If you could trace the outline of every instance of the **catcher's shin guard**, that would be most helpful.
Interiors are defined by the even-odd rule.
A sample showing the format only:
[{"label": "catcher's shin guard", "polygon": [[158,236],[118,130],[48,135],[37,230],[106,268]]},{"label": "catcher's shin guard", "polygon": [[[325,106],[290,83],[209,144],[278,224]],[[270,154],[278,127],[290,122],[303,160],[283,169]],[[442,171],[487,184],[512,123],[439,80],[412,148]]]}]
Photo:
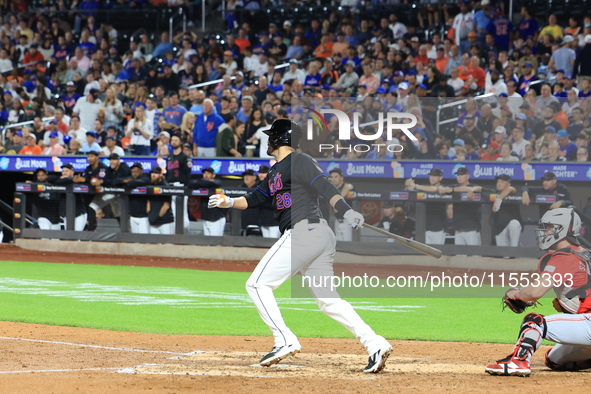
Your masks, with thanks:
[{"label": "catcher's shin guard", "polygon": [[544,316],[536,313],[530,313],[523,319],[518,339],[512,354],[509,356],[519,360],[530,361],[533,354],[539,347],[546,333],[547,328]]},{"label": "catcher's shin guard", "polygon": [[542,315],[535,313],[529,313],[523,318],[519,334],[519,338],[521,337],[523,332],[528,328],[530,328],[538,330],[543,338],[546,336],[547,330],[547,326],[544,315]]}]

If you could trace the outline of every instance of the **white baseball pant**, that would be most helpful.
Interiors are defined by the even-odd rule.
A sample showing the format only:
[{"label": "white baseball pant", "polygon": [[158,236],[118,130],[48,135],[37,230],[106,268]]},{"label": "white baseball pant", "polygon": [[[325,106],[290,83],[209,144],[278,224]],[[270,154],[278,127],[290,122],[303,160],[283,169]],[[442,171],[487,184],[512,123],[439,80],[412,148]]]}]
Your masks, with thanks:
[{"label": "white baseball pant", "polygon": [[351,226],[344,220],[340,220],[338,218],[335,222],[335,230],[337,241],[352,241],[353,230]]},{"label": "white baseball pant", "polygon": [[457,231],[456,229],[455,236],[455,245],[481,245],[481,237],[479,231]]},{"label": "white baseball pant", "polygon": [[439,231],[426,231],[425,234],[425,243],[431,245],[440,245],[445,244],[445,232],[446,231],[443,230]]},{"label": "white baseball pant", "polygon": [[[324,278],[334,276],[333,263],[333,257],[336,251],[336,236],[323,218],[320,223],[309,224],[307,220],[303,220],[296,224],[293,229],[286,230],[282,236],[263,257],[247,281],[246,289],[263,321],[267,324],[273,334],[276,346],[281,346],[298,343],[298,339],[286,325],[277,304],[273,291],[298,272],[307,277],[314,283],[314,278]],[[385,339],[374,332],[361,318],[348,302],[341,299],[338,293],[328,287],[310,287],[311,291],[321,311],[341,324],[358,338],[371,355],[387,343]]]},{"label": "white baseball pant", "polygon": [[585,314],[558,314],[545,317],[547,328],[546,339],[558,343],[552,348],[547,355],[548,360],[557,365],[569,368],[569,364],[582,361],[591,360],[591,313]]},{"label": "white baseball pant", "polygon": [[204,236],[223,236],[226,222],[226,218],[223,217],[216,221],[210,221],[204,220],[203,222]]},{"label": "white baseball pant", "polygon": [[261,230],[264,238],[272,238],[277,239],[281,237],[281,234],[279,226],[261,226]]},{"label": "white baseball pant", "polygon": [[131,233],[138,234],[149,234],[150,232],[150,228],[149,219],[146,217],[134,217],[130,216],[130,223]]},{"label": "white baseball pant", "polygon": [[174,234],[174,222],[172,223],[167,223],[157,226],[150,225],[149,228],[149,234],[158,234],[167,235]]},{"label": "white baseball pant", "polygon": [[44,217],[37,218],[38,222],[39,228],[43,230],[61,230],[61,223],[55,224],[54,224],[48,219]]},{"label": "white baseball pant", "polygon": [[[75,217],[74,230],[77,231],[84,231],[87,221],[87,215],[86,213]],[[64,227],[66,230],[67,228],[67,219],[63,217]]]},{"label": "white baseball pant", "polygon": [[208,148],[198,147],[198,153],[197,157],[205,157],[209,158],[216,157],[216,148]]},{"label": "white baseball pant", "polygon": [[508,224],[499,234],[495,236],[497,246],[511,246],[515,247],[519,246],[519,243],[522,227],[518,220],[512,219]]}]

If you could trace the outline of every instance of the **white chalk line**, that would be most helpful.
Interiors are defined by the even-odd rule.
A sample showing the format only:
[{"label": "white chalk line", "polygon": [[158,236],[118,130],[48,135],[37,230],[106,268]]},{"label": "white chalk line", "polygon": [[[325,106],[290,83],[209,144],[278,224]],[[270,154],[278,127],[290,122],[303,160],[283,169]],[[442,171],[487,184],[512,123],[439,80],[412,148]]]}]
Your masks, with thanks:
[{"label": "white chalk line", "polygon": [[93,348],[111,350],[125,351],[132,352],[147,353],[170,354],[182,356],[186,356],[200,353],[202,351],[194,351],[186,353],[178,352],[155,350],[149,350],[132,348],[118,347],[113,347],[96,345],[73,343],[56,341],[33,339],[22,338],[12,337],[0,337],[0,339],[13,340],[18,340],[22,341],[44,343],[74,346]]},{"label": "white chalk line", "polygon": [[226,374],[209,373],[193,372],[154,372],[138,372],[137,369],[145,367],[149,367],[164,366],[164,364],[145,364],[134,367],[126,368],[117,370],[116,373],[133,374],[156,375],[184,375],[205,376],[228,377],[238,377],[261,378],[268,378],[272,379],[277,378],[284,378],[284,376],[272,376],[250,375],[236,374],[238,375]]},{"label": "white chalk line", "polygon": [[14,371],[0,371],[0,374],[10,374],[31,373],[44,373],[67,372],[72,372],[93,371],[114,370],[118,370],[121,368],[84,368],[80,369],[66,369],[44,370],[36,370]]},{"label": "white chalk line", "polygon": [[[68,298],[83,302],[104,302],[132,306],[154,306],[176,308],[205,309],[233,309],[240,308],[253,309],[253,304],[247,294],[237,293],[200,291],[179,287],[147,286],[115,286],[91,283],[71,283],[57,281],[0,277],[0,293]],[[405,313],[414,312],[426,306],[414,305],[380,305],[375,302],[359,301],[351,301],[352,306],[358,310],[395,313]],[[278,298],[277,302],[283,310],[292,310],[319,313],[315,302],[311,298]]]}]

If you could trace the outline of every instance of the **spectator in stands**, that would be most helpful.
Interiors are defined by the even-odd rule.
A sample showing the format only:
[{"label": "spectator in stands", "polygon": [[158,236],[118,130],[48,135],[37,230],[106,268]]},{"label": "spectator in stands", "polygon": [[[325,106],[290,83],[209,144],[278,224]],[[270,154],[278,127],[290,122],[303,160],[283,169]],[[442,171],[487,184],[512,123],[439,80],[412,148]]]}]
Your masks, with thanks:
[{"label": "spectator in stands", "polygon": [[86,153],[93,151],[98,152],[102,151],[100,146],[97,142],[98,134],[94,131],[87,131],[86,134],[86,141],[82,146],[81,152]]},{"label": "spectator in stands", "polygon": [[108,135],[105,139],[105,145],[101,150],[100,152],[101,156],[109,157],[112,154],[116,154],[120,157],[126,156],[125,155],[125,151],[119,146],[117,146],[117,141],[116,137],[112,135]]},{"label": "spectator in stands", "polygon": [[579,92],[578,97],[582,98],[586,98],[591,97],[591,77],[581,77],[582,82],[581,83],[581,88]]},{"label": "spectator in stands", "polygon": [[168,32],[165,31],[161,33],[160,43],[155,48],[153,54],[152,52],[153,57],[160,57],[164,55],[165,53],[174,51],[174,47],[172,43],[170,43],[170,38]]},{"label": "spectator in stands", "polygon": [[587,147],[581,147],[577,149],[576,154],[576,161],[579,162],[588,162],[589,160],[589,151]]},{"label": "spectator in stands", "polygon": [[125,137],[130,138],[129,148],[133,155],[144,156],[150,155],[150,141],[154,135],[153,121],[148,120],[143,106],[137,106],[134,111],[135,117],[131,119],[127,125],[127,129],[125,133]]},{"label": "spectator in stands", "polygon": [[562,70],[569,75],[573,73],[573,68],[576,58],[576,54],[572,47],[574,40],[573,35],[567,35],[563,38],[562,47],[553,52],[549,65],[550,69],[551,69],[555,72],[558,70]]},{"label": "spectator in stands", "polygon": [[31,133],[25,138],[25,142],[28,144],[21,148],[21,149],[18,153],[22,155],[22,154],[31,155],[41,155],[42,151],[41,147],[37,145],[36,137],[35,134]]},{"label": "spectator in stands", "polygon": [[535,18],[532,17],[529,11],[528,7],[524,6],[521,10],[522,19],[520,20],[518,29],[519,31],[519,35],[524,41],[531,37],[536,41],[539,31],[539,25]]},{"label": "spectator in stands", "polygon": [[481,144],[484,140],[483,132],[476,125],[477,118],[472,114],[467,114],[464,118],[464,127],[460,129],[457,135],[462,139],[468,136],[474,140]]},{"label": "spectator in stands", "polygon": [[559,149],[560,151],[559,155],[565,159],[569,159],[573,153],[577,150],[577,145],[571,141],[569,135],[567,131],[563,129],[557,131],[557,141],[559,145]]},{"label": "spectator in stands", "polygon": [[489,145],[485,144],[483,146],[484,150],[485,153],[481,155],[481,160],[486,161],[496,161],[501,155],[499,151],[500,147],[499,143],[495,141],[490,141]]},{"label": "spectator in stands", "polygon": [[523,71],[521,75],[518,83],[519,89],[519,94],[524,97],[529,88],[530,84],[538,79],[535,71],[531,62],[525,62],[523,65]]},{"label": "spectator in stands", "polygon": [[22,131],[17,129],[12,134],[12,141],[6,146],[5,151],[8,154],[14,154],[19,153],[21,149],[26,145],[23,141],[23,136]]},{"label": "spectator in stands", "polygon": [[516,155],[512,155],[512,150],[511,143],[507,142],[505,142],[501,144],[500,157],[497,158],[496,161],[519,161],[519,159]]},{"label": "spectator in stands", "polygon": [[454,28],[455,32],[456,43],[459,45],[461,53],[465,53],[469,52],[469,47],[468,34],[474,30],[474,11],[470,9],[469,3],[467,1],[463,1],[460,5],[460,13],[455,16],[452,27]]},{"label": "spectator in stands", "polygon": [[169,97],[170,101],[170,105],[164,108],[162,115],[159,122],[159,126],[162,130],[166,130],[173,133],[179,130],[184,115],[187,111],[187,109],[179,104],[179,96],[177,91],[171,92]]},{"label": "spectator in stands", "polygon": [[[195,122],[195,127],[193,135],[193,156],[198,157],[215,157],[216,153],[216,137],[220,126],[224,123],[224,119],[218,114],[213,112],[214,104],[211,99],[205,99],[203,103],[203,114],[198,116]],[[249,99],[252,103],[252,98]]]},{"label": "spectator in stands", "polygon": [[242,99],[242,108],[238,113],[236,116],[238,120],[244,123],[247,123],[249,119],[252,114],[254,104],[254,100],[252,96],[244,96]]},{"label": "spectator in stands", "polygon": [[525,131],[524,129],[518,126],[514,126],[512,130],[512,134],[511,138],[512,142],[512,151],[519,159],[523,159],[526,155],[526,149],[527,145],[531,145],[530,141],[524,139]]},{"label": "spectator in stands", "polygon": [[99,94],[98,89],[91,89],[88,95],[83,97],[80,97],[72,110],[74,116],[79,116],[82,127],[88,130],[92,130],[94,127],[94,123],[99,114],[102,104],[101,100],[98,98]]},{"label": "spectator in stands", "polygon": [[33,121],[36,115],[35,112],[35,108],[34,104],[30,103],[29,103],[25,105],[25,109],[24,113],[20,115],[18,119],[18,123],[25,122]]},{"label": "spectator in stands", "polygon": [[573,72],[572,77],[575,78],[579,77],[580,80],[582,76],[583,80],[591,78],[591,34],[586,34],[584,38],[584,47],[579,50],[576,57],[575,61],[573,65]]},{"label": "spectator in stands", "polygon": [[45,155],[57,156],[63,154],[64,150],[63,146],[59,144],[59,132],[57,131],[51,131],[49,134],[49,143],[47,147],[43,150],[42,154]]},{"label": "spectator in stands", "polygon": [[557,18],[555,14],[551,14],[548,19],[548,25],[546,26],[540,31],[539,36],[543,37],[547,34],[551,35],[554,40],[561,40],[563,37],[563,29],[557,23]]}]

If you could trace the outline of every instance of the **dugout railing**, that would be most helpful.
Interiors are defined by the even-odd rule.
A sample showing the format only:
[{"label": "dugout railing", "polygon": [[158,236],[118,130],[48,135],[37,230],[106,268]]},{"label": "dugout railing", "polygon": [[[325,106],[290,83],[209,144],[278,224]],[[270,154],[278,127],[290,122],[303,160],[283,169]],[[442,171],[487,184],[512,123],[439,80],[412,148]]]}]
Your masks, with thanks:
[{"label": "dugout railing", "polygon": [[[275,243],[274,239],[251,236],[241,236],[242,227],[241,223],[242,211],[233,209],[229,210],[227,229],[223,237],[186,234],[183,221],[175,220],[175,234],[170,235],[154,234],[134,234],[129,231],[129,196],[141,194],[147,197],[156,195],[181,196],[190,196],[207,199],[212,192],[208,189],[192,189],[181,187],[169,187],[147,186],[134,189],[115,187],[96,187],[76,184],[64,186],[41,183],[17,183],[13,202],[14,214],[13,225],[15,238],[72,240],[102,242],[117,242],[246,247],[268,247]],[[350,200],[355,209],[362,210],[361,203],[375,202],[381,211],[380,203],[385,201],[412,204],[416,223],[416,240],[424,243],[427,221],[426,212],[428,203],[467,203],[480,205],[481,236],[482,244],[478,246],[463,246],[450,244],[438,245],[445,255],[473,255],[497,257],[532,257],[541,256],[541,252],[534,246],[506,247],[494,246],[491,221],[492,207],[496,195],[487,193],[474,193],[474,198],[469,201],[467,193],[442,194],[410,191],[357,191]],[[76,204],[76,196],[81,194],[89,196],[95,194],[114,194],[118,196],[119,208],[119,228],[115,231],[111,229],[99,229],[95,231],[74,231]],[[27,222],[28,197],[41,193],[55,193],[65,200],[65,230],[44,230],[36,228]],[[338,242],[338,251],[356,254],[379,255],[402,254],[413,255],[418,253],[397,243],[386,243],[386,238],[380,239],[374,237],[371,242],[361,238],[363,233],[355,230],[352,242]],[[531,205],[548,205],[556,202],[556,196],[541,195],[532,198]],[[223,192],[231,196],[245,195],[250,189],[238,188],[224,188]],[[187,209],[184,198],[174,198],[171,203],[176,204],[176,212],[183,212],[183,218]],[[504,204],[521,204],[521,195],[511,195],[504,200]]]}]

